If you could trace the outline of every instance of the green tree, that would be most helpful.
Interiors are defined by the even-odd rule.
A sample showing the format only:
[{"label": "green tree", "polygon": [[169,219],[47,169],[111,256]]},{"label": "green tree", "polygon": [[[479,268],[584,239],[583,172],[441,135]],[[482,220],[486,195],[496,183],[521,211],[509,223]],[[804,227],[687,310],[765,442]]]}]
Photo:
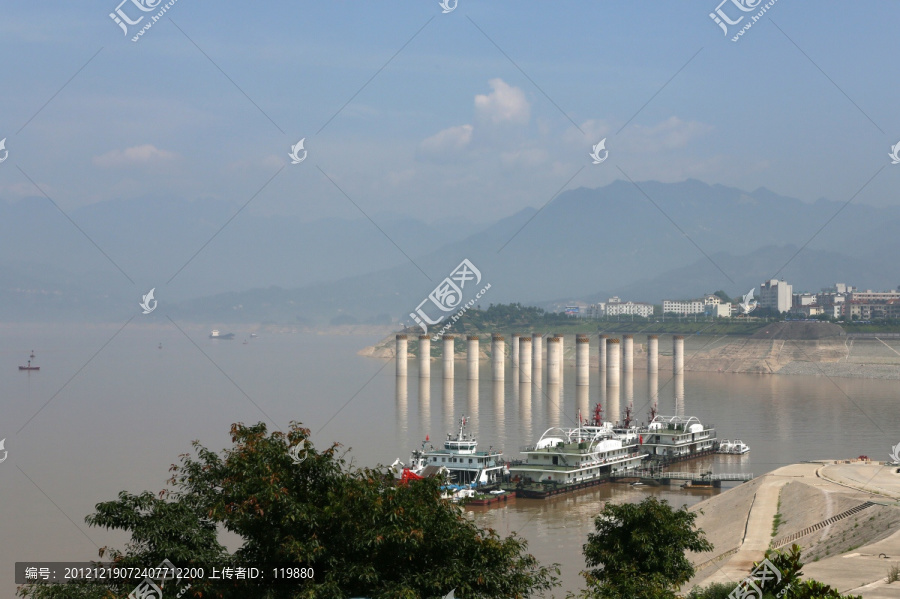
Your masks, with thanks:
[{"label": "green tree", "polygon": [[[295,565],[313,569],[315,576],[298,584],[194,581],[185,597],[236,599],[251,596],[265,599],[359,597],[402,599],[425,599],[444,596],[452,589],[465,598],[523,598],[557,585],[558,568],[541,566],[527,551],[526,541],[514,535],[504,538],[469,521],[459,507],[440,498],[440,482],[426,479],[398,487],[387,469],[355,468],[347,464],[338,444],[318,452],[309,440],[309,431],[292,422],[289,432],[268,432],[263,422],[252,426],[232,425],[232,447],[219,455],[194,442],[196,456],[185,454],[171,469],[170,487],[157,498],[148,493],[135,496],[123,493],[114,501],[98,504],[96,513],[86,518],[90,524],[129,531],[133,540],[124,551],[109,551],[113,560],[151,566],[167,558],[180,567],[213,562],[234,566]],[[105,599],[106,595],[59,595],[61,587],[33,585],[21,589],[22,596],[37,599]],[[233,553],[226,553],[215,536],[219,527],[240,537],[240,547]],[[135,586],[107,584],[104,588],[126,594]],[[288,452],[291,447],[303,447],[296,464]]]},{"label": "green tree", "polygon": [[[767,550],[764,556],[779,573],[774,576],[770,573],[765,580],[758,574],[754,578],[763,594],[763,599],[861,599],[860,596],[842,595],[835,589],[826,584],[812,579],[801,580],[802,571],[801,548],[796,543],[787,550]],[[687,596],[688,599],[725,599],[739,583],[714,583],[705,588],[696,586]],[[748,575],[756,572],[762,562],[756,562]],[[767,566],[767,571],[771,573],[772,569]]]},{"label": "green tree", "polygon": [[734,300],[725,293],[724,290],[716,290],[713,294],[721,299],[725,303],[733,303]]},{"label": "green tree", "polygon": [[[813,579],[801,580],[802,571],[801,550],[799,545],[793,544],[787,551],[767,549],[765,556],[782,575],[780,582],[772,588],[764,588],[767,595],[777,596],[784,591],[783,599],[863,599],[859,595],[842,595],[833,587]],[[754,569],[760,564],[756,563]]]},{"label": "green tree", "polygon": [[694,527],[697,514],[687,510],[686,505],[676,511],[665,501],[651,496],[637,504],[607,504],[595,520],[595,533],[588,534],[588,541],[584,546],[584,553],[589,570],[584,573],[588,586],[581,597],[612,599],[666,599],[675,597],[675,591],[694,575],[694,568],[686,556],[685,551],[702,552],[711,551],[713,547],[706,539],[704,533]]}]

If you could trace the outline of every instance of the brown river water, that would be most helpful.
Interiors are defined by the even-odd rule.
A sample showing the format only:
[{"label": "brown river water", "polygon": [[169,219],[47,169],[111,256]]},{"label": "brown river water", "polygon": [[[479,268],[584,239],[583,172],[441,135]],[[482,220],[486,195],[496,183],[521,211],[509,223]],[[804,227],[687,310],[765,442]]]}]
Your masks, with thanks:
[{"label": "brown river water", "polygon": [[[296,419],[313,430],[313,442],[322,447],[336,440],[351,448],[350,455],[358,465],[390,464],[397,456],[404,461],[426,436],[437,445],[465,414],[481,448],[500,447],[511,460],[519,457],[518,448],[534,442],[548,427],[573,425],[578,407],[589,411],[599,400],[608,416],[616,407],[595,369],[588,392],[575,390],[574,368],[567,367],[560,388],[541,383],[520,387],[507,360],[506,382],[492,382],[489,362],[481,362],[481,381],[467,381],[465,362],[457,362],[453,385],[441,378],[440,362],[432,364],[432,378],[421,381],[413,359],[406,380],[396,378],[393,361],[359,357],[356,351],[379,340],[375,337],[265,333],[250,339],[251,328],[237,328],[234,341],[208,340],[209,328],[131,324],[116,333],[122,325],[0,325],[0,436],[9,455],[0,467],[0,596],[13,596],[14,561],[89,561],[103,545],[124,546],[123,535],[87,527],[83,520],[97,502],[113,499],[119,491],[162,490],[169,465],[197,439],[212,450],[228,446],[230,423],[266,421],[270,428],[283,428]],[[618,393],[620,417],[630,396],[637,421],[646,421],[652,389],[658,389],[660,414],[682,412],[716,426],[719,438],[741,439],[752,448],[746,456],[713,456],[678,467],[699,471],[764,473],[783,465],[811,459],[866,456],[883,461],[900,439],[900,390],[896,381],[797,376],[688,373],[682,381],[662,370],[654,381],[640,368],[631,379],[623,376]],[[581,547],[596,515],[606,501],[637,501],[653,492],[677,505],[695,503],[715,492],[609,484],[546,500],[522,500],[503,508],[472,510],[474,520],[503,534],[518,531],[541,562],[562,564],[563,585],[557,596],[580,587]],[[18,372],[33,348],[40,372]]]}]

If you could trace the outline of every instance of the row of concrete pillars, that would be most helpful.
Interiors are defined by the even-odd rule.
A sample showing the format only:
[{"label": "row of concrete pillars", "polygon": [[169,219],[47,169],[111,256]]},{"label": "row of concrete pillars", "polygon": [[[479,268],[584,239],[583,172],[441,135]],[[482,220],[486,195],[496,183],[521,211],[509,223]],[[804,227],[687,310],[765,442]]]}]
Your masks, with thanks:
[{"label": "row of concrete pillars", "polygon": [[[634,365],[634,336],[629,334],[623,335],[622,341],[601,333],[599,337],[599,366],[601,371],[606,373],[611,384],[617,384],[620,372],[632,373]],[[512,367],[518,370],[520,382],[530,382],[534,372],[541,372],[543,368],[543,335],[535,333],[531,337],[513,333],[512,338]],[[548,384],[559,383],[562,377],[564,342],[563,335],[555,335],[547,338],[547,364]],[[589,363],[590,337],[579,333],[576,337],[576,385],[589,385]],[[505,378],[505,340],[503,335],[493,334],[491,338],[491,367],[493,380],[502,382]],[[467,379],[479,380],[479,335],[467,335]],[[420,334],[418,353],[420,378],[431,377],[431,337]],[[443,377],[453,379],[455,335],[443,335],[442,342]],[[408,335],[396,334],[396,376],[406,376],[408,364]],[[676,375],[684,373],[684,337],[676,334],[673,338],[673,371]],[[658,335],[647,335],[647,368],[649,373],[658,373]]]}]

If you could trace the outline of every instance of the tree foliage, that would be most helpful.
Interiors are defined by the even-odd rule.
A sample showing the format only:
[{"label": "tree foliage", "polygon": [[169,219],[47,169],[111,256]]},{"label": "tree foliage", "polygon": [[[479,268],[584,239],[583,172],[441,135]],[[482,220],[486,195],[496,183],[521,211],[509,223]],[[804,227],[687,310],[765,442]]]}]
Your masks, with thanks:
[{"label": "tree foliage", "polygon": [[[831,586],[813,579],[801,580],[802,573],[801,548],[795,543],[788,550],[767,550],[764,557],[775,567],[782,578],[767,581],[771,584],[764,584],[760,587],[763,599],[863,599],[859,595],[843,595]],[[705,588],[696,587],[687,595],[687,599],[724,599],[730,595],[739,583],[714,583]],[[763,562],[757,562],[751,570],[752,573]]]},{"label": "tree foliage", "polygon": [[607,504],[595,520],[595,533],[589,534],[584,553],[589,570],[584,573],[589,586],[582,596],[609,599],[659,599],[674,598],[674,592],[694,575],[694,568],[686,556],[685,551],[702,552],[713,550],[702,531],[693,527],[698,514],[688,511],[685,506],[675,511],[666,501],[651,496],[637,504]]},{"label": "tree foliage", "polygon": [[[292,565],[314,569],[314,578],[297,584],[194,581],[186,597],[236,599],[250,596],[273,599],[356,597],[411,599],[442,597],[452,589],[465,598],[519,598],[552,588],[557,582],[558,568],[541,566],[526,550],[526,542],[515,535],[504,538],[469,521],[460,508],[440,498],[440,482],[426,479],[398,487],[386,469],[355,468],[347,464],[337,444],[318,452],[309,439],[309,431],[292,422],[289,432],[268,432],[263,422],[252,426],[232,425],[232,446],[220,455],[194,442],[195,456],[185,453],[171,469],[170,487],[157,498],[148,492],[137,495],[121,493],[117,500],[98,504],[96,513],[86,518],[90,524],[129,531],[133,539],[124,551],[110,550],[108,555],[116,561],[151,566],[167,558],[178,566],[215,563],[233,566]],[[33,585],[22,590],[23,596],[35,599],[62,599],[81,595],[58,595],[60,587]],[[216,539],[220,528],[239,536],[241,545],[231,554]],[[296,464],[287,451],[300,445],[302,461]],[[108,585],[113,592],[130,591],[127,587]]]},{"label": "tree foliage", "polygon": [[723,290],[716,290],[713,294],[721,299],[725,303],[732,303],[735,301]]}]

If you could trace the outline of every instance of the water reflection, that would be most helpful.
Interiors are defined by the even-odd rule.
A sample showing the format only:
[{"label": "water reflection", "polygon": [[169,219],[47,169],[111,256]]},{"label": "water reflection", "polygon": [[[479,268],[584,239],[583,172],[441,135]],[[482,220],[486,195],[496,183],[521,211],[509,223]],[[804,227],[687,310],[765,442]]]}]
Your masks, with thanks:
[{"label": "water reflection", "polygon": [[494,421],[493,425],[497,433],[498,438],[505,440],[506,436],[505,407],[505,385],[503,381],[494,381],[492,392]]},{"label": "water reflection", "polygon": [[431,421],[431,408],[430,389],[431,379],[430,378],[420,378],[418,387],[420,436],[424,438],[430,429]]},{"label": "water reflection", "polygon": [[589,386],[576,386],[576,403],[578,412],[581,414],[582,418],[588,418],[590,413],[589,396]]},{"label": "water reflection", "polygon": [[631,411],[633,418],[634,408],[634,388],[633,371],[629,371],[624,374],[624,382],[625,404]]},{"label": "water reflection", "polygon": [[454,379],[448,378],[443,380],[443,393],[442,398],[443,406],[443,423],[442,430],[449,431],[453,429],[455,417],[454,396]]},{"label": "water reflection", "polygon": [[617,384],[607,384],[606,389],[606,418],[609,422],[616,423],[620,421],[620,386]]},{"label": "water reflection", "polygon": [[564,412],[560,391],[560,384],[548,384],[546,391],[546,409],[548,426],[559,426],[560,418],[560,413]]},{"label": "water reflection", "polygon": [[478,419],[479,401],[479,380],[469,380],[467,386],[467,397],[468,401],[467,410],[467,418],[471,424],[469,428],[471,433],[477,436],[478,432],[479,418]]},{"label": "water reflection", "polygon": [[396,422],[398,430],[405,438],[408,428],[408,376],[404,375],[396,375],[395,397],[395,408]]},{"label": "water reflection", "polygon": [[685,417],[685,398],[684,375],[683,373],[681,374],[675,374],[673,378],[675,398],[675,414],[681,417]]},{"label": "water reflection", "polygon": [[519,383],[519,413],[520,425],[522,429],[524,439],[532,439],[532,389],[530,383]]}]

